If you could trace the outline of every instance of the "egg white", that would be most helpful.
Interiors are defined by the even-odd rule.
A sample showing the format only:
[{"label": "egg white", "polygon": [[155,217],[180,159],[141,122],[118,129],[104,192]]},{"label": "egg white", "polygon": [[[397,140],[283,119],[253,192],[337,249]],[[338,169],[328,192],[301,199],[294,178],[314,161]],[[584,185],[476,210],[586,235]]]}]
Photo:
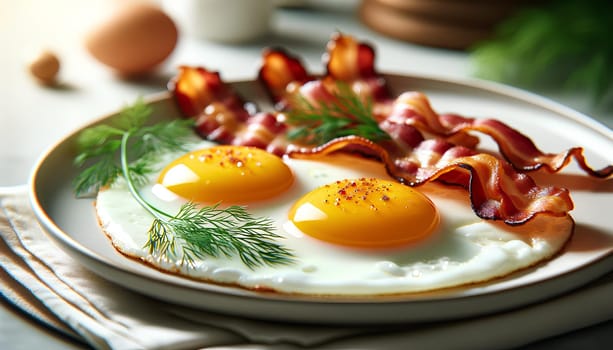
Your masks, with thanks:
[{"label": "egg white", "polygon": [[[198,260],[191,266],[154,258],[144,247],[152,217],[131,197],[123,180],[97,194],[96,210],[102,229],[112,241],[113,246],[123,254],[140,259],[164,271],[212,282],[236,285],[244,288],[313,295],[373,295],[420,292],[487,281],[536,264],[551,257],[562,249],[572,233],[573,222],[569,216],[558,218],[541,216],[524,225],[514,227],[480,219],[472,212],[466,191],[431,183],[418,188],[435,203],[441,217],[441,222],[436,232],[425,240],[398,249],[374,250],[344,247],[320,241],[298,231],[287,218],[287,212],[298,198],[316,188],[336,180],[366,177],[389,179],[381,163],[341,154],[313,160],[283,159],[295,175],[294,185],[284,194],[273,199],[249,204],[248,209],[253,215],[270,217],[276,223],[281,244],[292,250],[296,257],[296,263],[285,266],[265,266],[249,270],[238,258],[209,258]],[[185,201],[177,196],[155,185],[156,174],[141,190],[142,196],[159,208],[175,213]],[[177,154],[161,157],[160,168],[175,158]],[[209,147],[211,143],[203,142],[196,147]]]}]

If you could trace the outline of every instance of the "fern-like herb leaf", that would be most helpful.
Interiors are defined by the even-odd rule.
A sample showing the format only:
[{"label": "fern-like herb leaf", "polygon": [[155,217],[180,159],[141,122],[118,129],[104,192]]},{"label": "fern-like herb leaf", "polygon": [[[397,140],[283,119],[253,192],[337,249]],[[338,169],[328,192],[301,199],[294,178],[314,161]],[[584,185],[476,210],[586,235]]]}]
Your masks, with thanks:
[{"label": "fern-like herb leaf", "polygon": [[329,101],[323,101],[311,102],[302,94],[295,95],[291,104],[292,108],[286,113],[287,123],[293,127],[288,133],[288,138],[310,144],[322,144],[338,137],[354,135],[363,137],[375,142],[382,140],[389,139],[389,135],[380,128],[373,114],[372,101],[368,99],[364,100],[347,84],[342,82],[336,82],[336,90],[332,92],[333,98]]},{"label": "fern-like herb leaf", "polygon": [[[197,258],[202,259],[208,256],[217,257],[222,256],[231,257],[237,255],[247,267],[252,268],[264,265],[272,265],[287,264],[292,261],[292,254],[275,240],[281,237],[274,233],[274,224],[269,218],[254,218],[244,207],[234,206],[222,209],[218,205],[198,208],[192,203],[186,203],[176,216],[156,219],[149,232],[149,240],[146,245],[150,252],[175,259],[181,258],[182,262],[192,265]],[[180,246],[179,253],[174,250]]]}]

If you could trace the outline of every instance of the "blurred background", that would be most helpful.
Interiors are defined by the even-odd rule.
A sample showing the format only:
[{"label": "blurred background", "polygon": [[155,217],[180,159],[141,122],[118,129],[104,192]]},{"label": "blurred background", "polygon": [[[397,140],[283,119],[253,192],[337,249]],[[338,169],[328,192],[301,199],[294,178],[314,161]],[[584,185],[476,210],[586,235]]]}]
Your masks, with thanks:
[{"label": "blurred background", "polygon": [[[0,187],[25,184],[33,165],[42,152],[70,132],[90,121],[115,111],[141,96],[163,91],[179,65],[197,65],[220,71],[222,78],[229,81],[256,78],[261,51],[268,46],[281,46],[298,55],[313,73],[323,72],[322,55],[332,33],[340,31],[371,43],[377,51],[378,71],[450,79],[488,79],[516,86],[550,98],[586,114],[613,128],[613,41],[610,37],[613,27],[613,2],[609,0],[534,0],[329,0],[149,0],[146,6],[135,0],[19,0],[0,0]],[[40,344],[48,344],[48,350],[67,348],[67,343],[49,343],[44,332],[23,320],[3,306],[0,310],[0,334],[9,344],[17,338],[24,348],[38,348]]]},{"label": "blurred background", "polygon": [[[612,108],[613,62],[613,41],[608,37],[613,25],[613,2],[606,0],[506,0],[496,1],[474,0],[243,0],[150,0],[170,15],[179,30],[178,42],[172,53],[156,71],[163,74],[179,64],[201,64],[214,67],[221,61],[230,60],[237,51],[258,51],[265,46],[276,45],[299,49],[307,62],[317,65],[322,47],[331,32],[338,30],[376,41],[375,46],[393,42],[401,52],[386,52],[378,57],[380,70],[400,70],[426,74],[446,72],[500,81],[547,94],[577,94],[577,105],[583,110],[606,110]],[[39,52],[47,47],[61,57],[63,82],[77,86],[90,72],[103,69],[87,56],[84,40],[100,29],[100,23],[116,20],[121,9],[139,1],[92,0],[85,3],[72,0],[35,1],[27,0],[15,4],[8,0],[0,0],[0,27],[5,48],[1,63],[12,67],[15,74]],[[421,52],[438,54],[445,65],[425,64],[420,61]],[[200,50],[193,50],[190,41],[200,41]],[[78,72],[74,63],[91,64]],[[395,65],[398,55],[407,58]],[[124,35],[125,27],[114,34]]]},{"label": "blurred background", "polygon": [[[88,0],[18,1],[0,0],[0,72],[3,78],[0,87],[0,137],[6,145],[21,145],[16,149],[0,149],[2,158],[11,161],[0,163],[0,171],[11,170],[10,184],[23,183],[33,161],[48,144],[90,119],[115,110],[136,97],[162,91],[180,64],[204,66],[211,70],[219,70],[225,80],[255,79],[261,50],[268,46],[281,46],[299,55],[312,72],[322,72],[321,57],[331,33],[340,31],[371,43],[377,51],[377,66],[379,71],[447,78],[475,78],[499,81],[533,91],[592,116],[611,127],[613,123],[613,41],[609,37],[613,20],[612,1],[553,0],[549,1],[507,0],[500,1],[470,0],[171,0],[144,1],[158,7],[158,14],[138,7],[142,0]],[[11,130],[48,129],[44,137],[21,135]],[[35,113],[37,118],[22,118]]]}]

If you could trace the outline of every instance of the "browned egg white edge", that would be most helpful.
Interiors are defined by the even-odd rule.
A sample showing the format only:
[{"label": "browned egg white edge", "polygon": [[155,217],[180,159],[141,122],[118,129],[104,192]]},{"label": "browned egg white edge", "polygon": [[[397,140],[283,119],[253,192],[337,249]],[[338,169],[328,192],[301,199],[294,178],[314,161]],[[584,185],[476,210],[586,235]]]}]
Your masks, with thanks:
[{"label": "browned egg white edge", "polygon": [[[542,265],[560,255],[564,252],[575,232],[575,222],[571,215],[559,217],[550,216],[546,214],[541,215],[557,220],[570,220],[569,227],[570,228],[564,243],[559,249],[548,256],[528,266],[516,270],[509,273],[500,275],[483,281],[466,283],[455,286],[446,287],[417,292],[389,293],[364,295],[338,294],[321,294],[282,292],[271,287],[263,286],[259,286],[251,288],[240,285],[236,283],[224,283],[206,278],[199,278],[182,274],[179,270],[171,268],[163,268],[143,258],[127,253],[113,241],[112,235],[104,229],[100,218],[96,213],[96,219],[101,230],[117,252],[131,260],[147,266],[167,275],[175,276],[196,282],[200,282],[228,288],[235,288],[252,292],[265,296],[268,295],[279,296],[312,297],[322,301],[343,299],[348,301],[370,299],[376,297],[377,301],[394,300],[405,297],[435,297],[477,287],[481,287],[523,274],[527,272],[534,267]],[[525,227],[535,223],[535,219],[521,226]],[[93,201],[94,210],[97,214],[96,201]]]}]

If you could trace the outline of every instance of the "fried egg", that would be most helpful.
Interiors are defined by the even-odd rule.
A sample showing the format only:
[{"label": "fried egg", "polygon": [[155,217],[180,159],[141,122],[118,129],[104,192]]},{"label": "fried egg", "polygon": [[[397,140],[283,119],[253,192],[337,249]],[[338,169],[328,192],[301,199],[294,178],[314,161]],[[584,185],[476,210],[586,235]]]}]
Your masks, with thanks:
[{"label": "fried egg", "polygon": [[570,216],[560,217],[539,216],[524,225],[511,226],[478,218],[472,211],[466,190],[430,183],[415,189],[401,184],[389,177],[381,163],[349,155],[336,154],[310,159],[280,158],[259,149],[235,146],[221,146],[202,141],[187,155],[168,154],[160,158],[159,169],[140,190],[143,197],[157,208],[169,212],[177,212],[184,203],[191,201],[204,205],[244,204],[252,215],[271,218],[275,225],[280,244],[295,255],[292,264],[249,268],[237,257],[214,257],[198,258],[190,265],[153,257],[145,246],[153,219],[130,194],[124,181],[119,181],[98,193],[95,209],[102,228],[120,253],[143,261],[163,271],[205,281],[252,289],[295,294],[365,296],[421,292],[488,281],[534,265],[550,258],[562,249],[572,232],[573,222]]}]

